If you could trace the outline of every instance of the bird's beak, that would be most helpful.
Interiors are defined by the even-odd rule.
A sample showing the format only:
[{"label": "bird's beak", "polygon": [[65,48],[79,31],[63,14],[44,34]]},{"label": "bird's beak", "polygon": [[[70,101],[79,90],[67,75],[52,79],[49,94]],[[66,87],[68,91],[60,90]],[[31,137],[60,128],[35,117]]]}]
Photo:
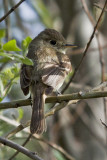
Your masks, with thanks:
[{"label": "bird's beak", "polygon": [[73,48],[78,47],[76,45],[66,44],[65,43],[65,47],[67,48],[70,47],[68,48]]}]

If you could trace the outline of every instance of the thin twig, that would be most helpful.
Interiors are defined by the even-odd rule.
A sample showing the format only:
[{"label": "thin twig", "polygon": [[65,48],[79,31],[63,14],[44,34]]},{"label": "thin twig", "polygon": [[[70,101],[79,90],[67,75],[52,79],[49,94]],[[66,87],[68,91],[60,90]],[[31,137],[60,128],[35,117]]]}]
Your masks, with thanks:
[{"label": "thin twig", "polygon": [[107,82],[106,81],[102,83],[96,87],[95,87],[90,91],[101,91],[107,89]]},{"label": "thin twig", "polygon": [[87,44],[84,52],[83,51],[83,55],[79,63],[75,69],[73,74],[69,81],[66,85],[62,91],[63,94],[65,91],[68,87],[76,74],[83,60],[87,53],[89,47],[94,37],[94,35],[99,26],[99,24],[101,20],[105,9],[107,5],[107,0],[106,1],[103,8],[101,13],[95,26],[91,36]]},{"label": "thin twig", "polygon": [[[94,3],[93,5],[98,8],[102,10],[103,8],[101,4],[99,3]],[[106,7],[104,11],[107,12],[107,11]]]},{"label": "thin twig", "polygon": [[23,2],[26,0],[20,0],[22,1],[18,1],[20,2],[18,3],[14,6],[1,18],[0,17],[0,22],[1,22],[10,14]]},{"label": "thin twig", "polygon": [[[29,134],[29,135],[25,141],[22,145],[24,147],[29,141],[32,135],[33,134]],[[11,160],[18,155],[19,151],[17,151],[7,160]]]},{"label": "thin twig", "polygon": [[105,127],[107,130],[107,124],[106,124],[100,119],[101,122]]},{"label": "thin twig", "polygon": [[30,158],[34,160],[44,160],[38,156],[35,152],[32,152],[22,146],[20,146],[20,145],[5,138],[1,137],[0,138],[0,143],[1,143],[14,149],[22,153]]}]

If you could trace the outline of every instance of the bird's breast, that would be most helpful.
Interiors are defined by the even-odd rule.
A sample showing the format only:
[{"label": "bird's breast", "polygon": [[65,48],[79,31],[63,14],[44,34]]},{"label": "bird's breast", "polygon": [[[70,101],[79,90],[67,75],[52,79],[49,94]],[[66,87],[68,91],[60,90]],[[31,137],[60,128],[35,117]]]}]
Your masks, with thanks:
[{"label": "bird's breast", "polygon": [[50,65],[51,67],[51,63],[53,65],[55,65],[59,66],[60,69],[67,74],[70,72],[71,72],[72,68],[71,67],[71,63],[67,55],[66,54],[64,55],[63,53],[59,52],[52,48],[45,47],[40,49],[36,52],[35,56],[36,54],[37,58],[37,68],[39,69],[41,68],[42,70],[45,66],[45,68],[47,67],[48,69]]}]

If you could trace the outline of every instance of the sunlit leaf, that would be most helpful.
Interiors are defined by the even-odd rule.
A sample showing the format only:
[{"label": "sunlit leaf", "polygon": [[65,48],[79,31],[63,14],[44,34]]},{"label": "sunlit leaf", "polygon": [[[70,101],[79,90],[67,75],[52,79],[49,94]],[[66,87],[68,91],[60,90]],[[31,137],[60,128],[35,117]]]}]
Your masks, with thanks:
[{"label": "sunlit leaf", "polygon": [[17,62],[23,63],[29,65],[33,65],[33,64],[32,60],[19,54],[11,54],[2,52],[1,51],[0,56],[3,56],[11,59],[12,60],[16,61]]},{"label": "sunlit leaf", "polygon": [[22,118],[24,113],[22,108],[18,108],[19,115],[18,120],[19,122]]},{"label": "sunlit leaf", "polygon": [[23,55],[26,55],[28,51],[28,47],[32,39],[30,38],[32,37],[26,37],[22,42],[21,44]]},{"label": "sunlit leaf", "polygon": [[0,76],[0,101],[2,101],[10,91],[14,83],[17,83],[19,78],[19,67],[16,65],[14,65],[14,66],[6,68],[6,69],[1,71]]},{"label": "sunlit leaf", "polygon": [[16,41],[15,39],[9,41],[3,45],[3,49],[6,51],[21,51],[21,49],[17,46]]},{"label": "sunlit leaf", "polygon": [[72,76],[73,75],[73,71],[69,73],[66,78],[65,80],[66,84]]},{"label": "sunlit leaf", "polygon": [[25,56],[23,60],[22,58],[22,63],[29,65],[33,65],[33,64],[32,60],[26,57]]},{"label": "sunlit leaf", "polygon": [[23,40],[22,41],[22,45],[21,43],[22,49],[24,49],[28,48],[29,44],[31,41],[32,40],[31,37],[27,37]]}]

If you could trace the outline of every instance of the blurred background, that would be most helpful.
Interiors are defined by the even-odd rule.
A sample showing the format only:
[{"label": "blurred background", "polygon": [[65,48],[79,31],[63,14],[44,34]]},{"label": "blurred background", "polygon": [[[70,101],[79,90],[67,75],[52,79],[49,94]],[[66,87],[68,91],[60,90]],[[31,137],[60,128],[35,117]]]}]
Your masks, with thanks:
[{"label": "blurred background", "polygon": [[[29,36],[33,39],[37,35],[46,28],[53,28],[62,33],[66,40],[71,43],[76,45],[79,47],[72,50],[68,50],[67,53],[72,63],[73,71],[79,63],[83,54],[83,52],[88,42],[93,31],[93,25],[83,8],[83,4],[86,3],[87,6],[95,24],[102,10],[105,1],[101,0],[100,1],[88,0],[84,1],[80,0],[26,0],[11,14],[5,20],[0,23],[0,30],[5,30],[6,34],[1,43],[5,43],[12,39],[16,39],[17,45],[21,48],[22,41]],[[75,104],[71,104],[69,102],[68,106],[51,116],[46,118],[47,124],[47,131],[43,134],[43,138],[62,147],[65,150],[73,157],[77,160],[107,160],[106,136],[106,132],[104,127],[101,122],[100,119],[105,123],[105,111],[104,107],[105,105],[105,101],[102,97],[97,99],[82,100]],[[98,85],[102,82],[107,80],[107,16],[107,12],[105,11],[102,21],[100,22],[99,31],[98,35],[95,36],[83,61],[78,71],[73,80],[68,88],[65,93],[72,93],[87,90],[92,88]],[[8,109],[0,111],[0,135],[4,135],[8,132],[15,128],[15,127],[11,122],[9,123],[8,119],[14,122],[15,121],[25,124],[30,119],[31,115],[31,106],[27,106],[16,109]],[[65,156],[45,143],[35,139],[31,139],[27,144],[26,147],[30,150],[37,152],[39,156],[46,160],[66,160],[70,159]],[[14,84],[13,84],[7,95],[3,98],[2,102],[4,102],[26,98],[21,91],[18,77]],[[16,0],[0,0],[0,18],[13,6],[19,2]],[[0,160],[8,160],[16,152],[8,147],[0,146]],[[22,131],[11,137],[11,140],[20,144],[20,145],[25,141],[28,136],[28,133]],[[9,67],[14,65],[12,61],[0,61],[0,72],[4,71]],[[26,160],[31,159],[20,153],[12,159],[17,160],[26,158]],[[70,74],[67,78],[63,87],[65,86],[69,79],[72,74]],[[51,105],[46,105],[46,112],[50,109]],[[18,73],[20,69],[20,62],[17,65]],[[99,50],[99,43],[102,54],[102,58]],[[104,62],[102,67],[102,59]],[[104,70],[101,70],[103,66]],[[97,39],[99,36],[99,41]],[[4,119],[5,116],[7,120]]]}]

